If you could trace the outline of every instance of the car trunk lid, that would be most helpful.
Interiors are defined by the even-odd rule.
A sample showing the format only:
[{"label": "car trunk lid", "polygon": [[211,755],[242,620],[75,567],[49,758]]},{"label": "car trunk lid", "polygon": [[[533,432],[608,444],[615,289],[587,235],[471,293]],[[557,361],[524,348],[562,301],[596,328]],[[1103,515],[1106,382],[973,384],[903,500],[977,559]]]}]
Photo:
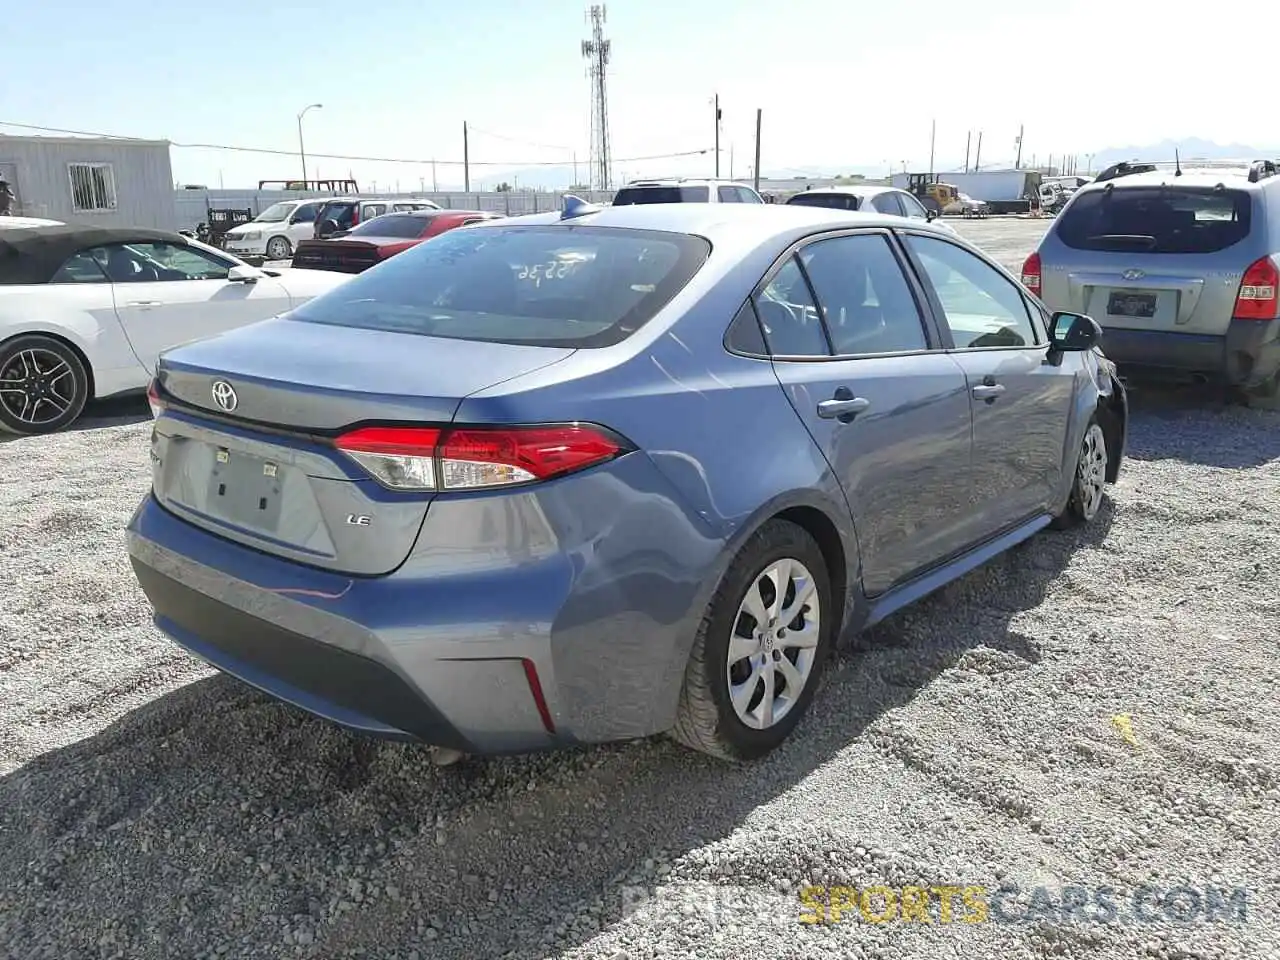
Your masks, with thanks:
[{"label": "car trunk lid", "polygon": [[152,445],[153,489],[160,504],[189,522],[226,538],[288,559],[351,575],[381,575],[396,569],[408,556],[433,498],[433,494],[389,491],[333,445],[333,438],[345,428],[361,423],[451,423],[462,397],[571,356],[574,350],[475,342],[307,323],[306,337],[298,336],[298,322],[277,319],[166,352],[158,364],[159,400],[168,410],[156,421]]}]

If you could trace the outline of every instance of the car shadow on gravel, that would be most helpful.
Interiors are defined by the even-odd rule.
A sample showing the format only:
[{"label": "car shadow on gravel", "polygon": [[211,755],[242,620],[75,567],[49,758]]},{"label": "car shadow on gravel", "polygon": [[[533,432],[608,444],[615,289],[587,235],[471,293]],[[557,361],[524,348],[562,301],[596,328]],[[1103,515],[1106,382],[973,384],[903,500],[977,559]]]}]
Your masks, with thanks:
[{"label": "car shadow on gravel", "polygon": [[1130,434],[1127,446],[1127,456],[1144,461],[1173,460],[1200,465],[1236,469],[1256,467],[1280,459],[1280,413],[1248,408],[1227,402],[1223,390],[1205,386],[1179,386],[1137,383],[1129,386],[1130,416]]},{"label": "car shadow on gravel", "polygon": [[[66,428],[64,432],[76,432],[116,426],[123,426],[143,422],[152,417],[144,394],[130,394],[89,403],[81,416],[71,426]],[[0,444],[24,438],[18,435],[0,432]]]},{"label": "car shadow on gravel", "polygon": [[[97,735],[40,756],[0,781],[0,936],[19,956],[71,956],[87,934],[131,959],[178,956],[356,956],[377,958],[547,956],[582,942],[622,917],[626,886],[659,883],[670,860],[730,836],[758,806],[792,790],[841,751],[874,748],[872,726],[952,669],[988,674],[1033,668],[1044,652],[1011,625],[1018,615],[1039,605],[1077,552],[1100,547],[1114,515],[1109,499],[1093,525],[1068,532],[1045,532],[873,629],[837,655],[808,716],[788,743],[762,762],[734,767],[685,750],[662,738],[525,757],[468,760],[437,769],[421,747],[367,740],[282,706],[223,676],[197,681],[137,708]],[[761,849],[761,877],[788,873],[791,860]],[[874,762],[892,768],[905,760],[882,753]]]}]

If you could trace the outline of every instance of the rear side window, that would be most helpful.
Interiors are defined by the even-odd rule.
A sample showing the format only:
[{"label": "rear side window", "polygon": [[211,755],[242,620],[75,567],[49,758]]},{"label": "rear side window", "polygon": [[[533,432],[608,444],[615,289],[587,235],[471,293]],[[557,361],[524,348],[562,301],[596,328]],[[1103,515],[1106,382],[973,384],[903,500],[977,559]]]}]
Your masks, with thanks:
[{"label": "rear side window", "polygon": [[1247,191],[1169,186],[1116,186],[1108,190],[1095,190],[1077,195],[1057,220],[1056,234],[1065,245],[1078,250],[1168,254],[1191,253],[1210,253],[1225,249],[1248,237],[1251,223],[1251,199]]},{"label": "rear side window", "polygon": [[708,186],[659,186],[657,187],[632,187],[620,189],[613,199],[613,206],[623,205],[659,203],[708,202],[710,197]]},{"label": "rear side window", "polygon": [[421,216],[410,216],[393,214],[362,223],[349,232],[351,237],[372,236],[401,238],[417,238],[427,228],[430,218]]},{"label": "rear side window", "polygon": [[855,211],[859,209],[859,197],[849,194],[827,194],[806,192],[792,197],[787,201],[787,205],[796,205],[828,208]]},{"label": "rear side window", "polygon": [[395,257],[293,310],[289,317],[303,321],[465,340],[563,347],[602,347],[620,342],[653,317],[700,269],[711,251],[707,240],[686,234],[593,227],[497,227],[448,231]]}]

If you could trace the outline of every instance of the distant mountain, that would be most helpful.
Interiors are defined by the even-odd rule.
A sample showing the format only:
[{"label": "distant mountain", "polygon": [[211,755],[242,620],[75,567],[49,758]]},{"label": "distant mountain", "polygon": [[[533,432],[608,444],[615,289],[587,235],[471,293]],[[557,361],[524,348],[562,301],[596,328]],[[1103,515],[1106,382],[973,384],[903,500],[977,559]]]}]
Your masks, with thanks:
[{"label": "distant mountain", "polygon": [[1111,148],[1096,152],[1093,156],[1093,169],[1097,171],[1117,162],[1136,159],[1145,160],[1174,160],[1176,150],[1181,160],[1195,160],[1280,158],[1280,147],[1266,149],[1240,144],[1222,144],[1197,138],[1187,138],[1180,140],[1166,140],[1154,145]]}]

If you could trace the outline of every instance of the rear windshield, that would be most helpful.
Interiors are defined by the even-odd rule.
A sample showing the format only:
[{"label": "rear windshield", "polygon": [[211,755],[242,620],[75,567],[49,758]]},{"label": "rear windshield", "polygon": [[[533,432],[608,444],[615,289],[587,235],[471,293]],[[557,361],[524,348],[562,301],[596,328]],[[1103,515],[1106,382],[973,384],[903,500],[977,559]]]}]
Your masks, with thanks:
[{"label": "rear windshield", "polygon": [[796,205],[837,209],[855,211],[859,209],[859,197],[848,194],[826,194],[802,193],[792,197],[787,201],[788,205]]},{"label": "rear windshield", "polygon": [[430,218],[421,216],[387,215],[363,222],[350,231],[349,236],[353,237],[372,236],[398,238],[418,238],[427,227]]},{"label": "rear windshield", "polygon": [[709,188],[705,186],[658,186],[656,187],[632,187],[619,190],[613,200],[613,205],[651,204],[658,203],[709,202]]},{"label": "rear windshield", "polygon": [[1249,193],[1235,190],[1166,186],[1117,186],[1112,189],[1079,193],[1059,218],[1056,229],[1059,239],[1069,247],[1082,250],[1154,253],[1209,253],[1225,249],[1247,237],[1250,231],[1251,205]]},{"label": "rear windshield", "polygon": [[465,340],[566,347],[600,347],[620,342],[654,316],[698,271],[711,251],[707,240],[686,234],[583,226],[503,226],[451,231],[424,242],[308,302],[288,314],[294,320]]}]

